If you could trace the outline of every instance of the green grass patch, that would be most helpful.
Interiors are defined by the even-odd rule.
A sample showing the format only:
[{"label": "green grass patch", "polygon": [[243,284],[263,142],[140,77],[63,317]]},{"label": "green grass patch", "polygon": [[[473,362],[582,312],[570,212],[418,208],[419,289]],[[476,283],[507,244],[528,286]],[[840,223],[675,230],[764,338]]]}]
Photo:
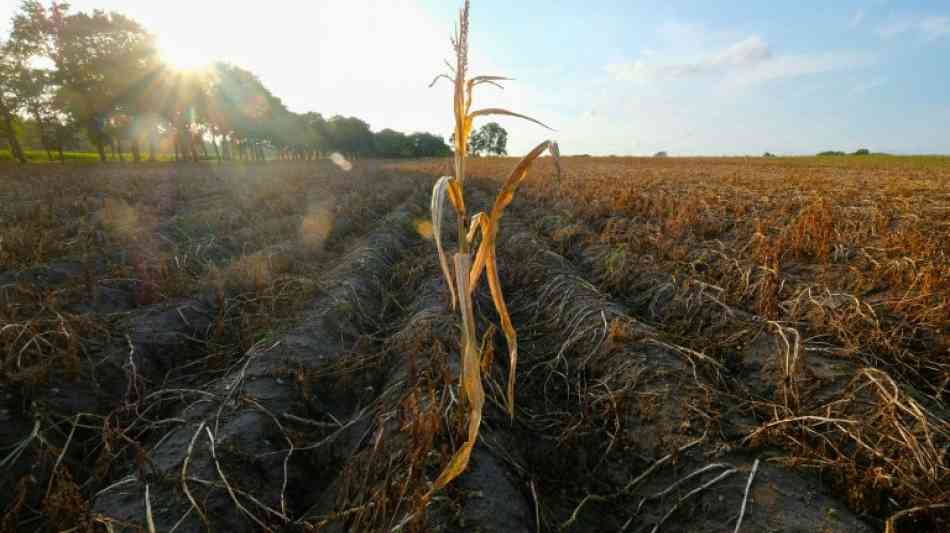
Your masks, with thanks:
[{"label": "green grass patch", "polygon": [[[99,162],[99,156],[97,152],[65,151],[63,155],[66,162],[83,163],[94,163]],[[47,152],[40,150],[25,150],[25,154],[29,162],[34,163],[59,163],[60,161],[58,152],[51,152],[52,160],[50,160]],[[12,161],[14,160],[9,149],[2,149],[0,152],[0,161]],[[174,160],[174,156],[170,154],[157,154],[157,161],[170,161]],[[123,153],[124,161],[133,161],[132,153]],[[147,153],[142,153],[142,161],[147,161],[148,156]],[[107,152],[110,161],[117,161],[117,159],[112,159],[111,152]]]}]

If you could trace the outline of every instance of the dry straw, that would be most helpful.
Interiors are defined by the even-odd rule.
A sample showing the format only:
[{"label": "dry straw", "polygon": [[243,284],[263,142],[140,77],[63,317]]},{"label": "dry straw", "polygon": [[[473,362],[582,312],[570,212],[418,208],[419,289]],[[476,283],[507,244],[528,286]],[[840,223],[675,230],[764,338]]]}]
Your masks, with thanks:
[{"label": "dry straw", "polygon": [[[500,108],[471,109],[474,87],[485,84],[501,87],[500,82],[510,79],[502,76],[483,76],[467,77],[467,65],[469,21],[469,2],[466,1],[459,18],[459,25],[452,40],[456,61],[455,65],[448,64],[450,72],[435,77],[433,85],[441,78],[450,81],[454,87],[453,105],[455,122],[454,175],[442,177],[434,186],[431,207],[434,235],[440,263],[450,291],[453,309],[458,307],[462,321],[461,377],[463,396],[468,401],[469,421],[467,440],[455,454],[435,482],[430,494],[445,486],[465,470],[478,435],[484,401],[484,392],[481,381],[481,350],[477,335],[471,296],[482,274],[486,273],[489,289],[509,348],[509,371],[506,402],[509,415],[514,416],[515,375],[517,363],[517,334],[511,322],[501,287],[496,264],[495,242],[503,211],[510,204],[519,185],[525,178],[533,162],[547,150],[557,165],[559,154],[556,142],[549,140],[538,145],[520,161],[505,181],[491,210],[468,218],[464,198],[465,170],[468,140],[476,116],[503,115],[525,119],[547,128],[544,124],[532,118]],[[453,277],[441,240],[441,227],[446,196],[455,209],[458,222],[458,249],[452,261],[455,271]],[[473,259],[470,250],[480,234],[481,240]]]}]

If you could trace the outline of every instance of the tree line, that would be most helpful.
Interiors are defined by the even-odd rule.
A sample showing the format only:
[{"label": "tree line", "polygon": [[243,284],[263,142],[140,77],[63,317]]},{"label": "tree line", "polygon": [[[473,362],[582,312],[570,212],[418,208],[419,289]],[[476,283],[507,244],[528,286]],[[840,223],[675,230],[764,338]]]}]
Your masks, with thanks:
[{"label": "tree line", "polygon": [[311,159],[336,151],[348,157],[433,157],[449,155],[450,149],[441,136],[423,132],[407,134],[389,129],[373,132],[365,121],[355,117],[333,116],[326,118],[317,112],[297,113],[290,111],[252,72],[220,61],[193,71],[180,71],[162,62],[154,36],[134,20],[119,13],[99,11],[71,13],[68,3],[53,3],[48,7],[37,0],[24,0],[13,17],[11,33],[0,45],[0,135],[7,143],[14,160],[28,161],[20,138],[25,128],[35,133],[50,158],[54,152],[63,160],[63,152],[83,145],[92,147],[102,161],[112,159],[155,160],[160,153],[174,154],[175,160],[204,158],[262,160],[272,157],[287,159]]},{"label": "tree line", "polygon": [[820,152],[816,155],[821,156],[847,156],[845,155],[860,156],[871,155],[870,149],[865,148],[861,148],[849,154],[843,151],[829,150]]}]

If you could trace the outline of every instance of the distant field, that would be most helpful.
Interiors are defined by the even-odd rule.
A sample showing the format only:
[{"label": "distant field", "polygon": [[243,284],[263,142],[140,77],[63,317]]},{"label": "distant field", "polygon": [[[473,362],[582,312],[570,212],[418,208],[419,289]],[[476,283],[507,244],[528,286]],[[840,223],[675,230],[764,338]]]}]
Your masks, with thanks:
[{"label": "distant field", "polygon": [[[154,530],[205,531],[313,530],[584,531],[638,531],[665,518],[663,531],[732,531],[754,463],[759,463],[742,531],[879,531],[894,512],[919,506],[907,522],[919,531],[946,530],[950,469],[950,158],[946,157],[849,156],[776,158],[563,158],[560,178],[549,158],[540,160],[501,221],[499,273],[519,336],[518,408],[512,421],[505,410],[506,349],[503,335],[486,336],[484,426],[468,472],[420,511],[419,503],[465,435],[466,409],[458,397],[458,334],[434,251],[429,204],[434,177],[447,174],[449,161],[357,162],[349,173],[327,162],[119,165],[0,165],[0,522],[14,532],[109,524],[115,531]],[[469,213],[486,208],[515,158],[470,159]],[[486,288],[475,293],[480,332],[498,320]],[[713,490],[692,490],[718,478]]]},{"label": "distant field", "polygon": [[[733,161],[762,160],[762,164],[787,167],[792,166],[816,166],[870,167],[913,168],[929,167],[940,168],[950,166],[950,155],[918,155],[908,156],[876,155],[862,156],[794,156],[765,158],[752,156],[744,157],[680,157],[670,158],[676,161],[705,161],[713,164]],[[67,160],[88,161],[98,162],[99,158],[96,152],[65,151],[64,155]],[[25,150],[28,159],[33,162],[49,162],[47,153],[41,150]],[[631,157],[621,157],[597,157],[592,159],[605,160],[651,160],[655,158]],[[12,161],[13,159],[8,149],[0,149],[0,161]],[[158,160],[172,160],[173,156],[161,153]],[[53,151],[53,162],[58,162],[58,153]],[[124,153],[125,159],[131,161],[132,153]],[[584,159],[589,156],[575,156],[575,158]]]},{"label": "distant field", "polygon": [[848,155],[842,156],[805,156],[762,158],[757,157],[749,158],[694,158],[710,161],[726,162],[737,159],[762,159],[773,165],[784,167],[811,166],[825,166],[863,168],[942,168],[946,169],[950,164],[950,156],[944,155],[914,155],[910,156],[878,155],[877,154],[861,156]]}]

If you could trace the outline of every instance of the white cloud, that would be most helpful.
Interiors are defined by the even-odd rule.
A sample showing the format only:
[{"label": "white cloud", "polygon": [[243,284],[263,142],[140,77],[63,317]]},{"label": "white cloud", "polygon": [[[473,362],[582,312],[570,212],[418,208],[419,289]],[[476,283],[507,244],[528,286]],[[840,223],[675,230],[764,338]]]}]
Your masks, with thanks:
[{"label": "white cloud", "polygon": [[877,30],[877,34],[884,38],[891,38],[906,34],[915,34],[928,41],[932,41],[950,35],[950,16],[929,15],[923,16],[916,16],[902,15],[881,26]]},{"label": "white cloud", "polygon": [[928,39],[934,39],[945,36],[950,35],[950,17],[944,16],[929,16],[920,21],[919,26],[921,30]]},{"label": "white cloud", "polygon": [[743,40],[733,44],[711,57],[706,61],[710,66],[727,68],[732,67],[741,67],[758,63],[771,57],[771,52],[768,45],[758,36],[754,35]]},{"label": "white cloud", "polygon": [[766,82],[777,79],[798,77],[861,65],[867,62],[867,58],[859,54],[847,52],[833,52],[812,54],[775,55],[766,41],[757,35],[753,35],[701,56],[700,60],[689,62],[654,62],[655,53],[632,61],[608,64],[606,70],[616,79],[623,81],[662,81],[704,76],[719,77],[726,87]]},{"label": "white cloud", "polygon": [[617,79],[623,81],[641,81],[678,79],[704,73],[704,66],[700,64],[652,64],[640,59],[631,62],[613,63],[607,65],[606,70]]},{"label": "white cloud", "polygon": [[778,56],[766,61],[761,62],[735,73],[725,81],[726,85],[734,86],[761,83],[784,78],[795,78],[865,65],[869,62],[869,58],[862,54],[847,52],[828,52],[819,54],[799,54]]},{"label": "white cloud", "polygon": [[753,65],[769,58],[771,53],[767,44],[760,37],[753,35],[706,56],[695,62],[657,64],[648,61],[659,54],[651,50],[651,54],[641,54],[641,58],[630,62],[611,63],[606,70],[619,80],[631,81],[668,80],[727,71]]},{"label": "white cloud", "polygon": [[849,23],[850,27],[854,28],[859,26],[863,21],[865,17],[866,13],[863,9],[858,9],[852,16]]}]

